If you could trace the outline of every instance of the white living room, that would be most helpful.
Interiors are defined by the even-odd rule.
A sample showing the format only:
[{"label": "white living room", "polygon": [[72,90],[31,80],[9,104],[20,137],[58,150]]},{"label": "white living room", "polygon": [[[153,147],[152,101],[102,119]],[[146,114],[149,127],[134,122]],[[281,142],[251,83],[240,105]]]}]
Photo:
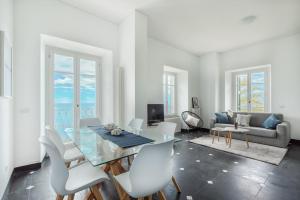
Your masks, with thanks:
[{"label": "white living room", "polygon": [[258,199],[298,200],[300,195],[300,122],[300,89],[300,0],[294,0],[129,0],[0,0],[0,200],[69,199],[124,200],[134,199],[185,200],[216,199],[241,200]]}]

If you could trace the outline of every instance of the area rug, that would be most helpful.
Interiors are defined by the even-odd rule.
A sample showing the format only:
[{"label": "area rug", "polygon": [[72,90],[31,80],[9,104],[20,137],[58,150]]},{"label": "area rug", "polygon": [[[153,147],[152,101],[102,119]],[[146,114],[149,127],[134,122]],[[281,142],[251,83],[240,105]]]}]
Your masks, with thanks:
[{"label": "area rug", "polygon": [[227,152],[246,157],[258,160],[277,165],[279,165],[282,160],[287,152],[287,148],[282,148],[249,142],[250,147],[248,149],[246,143],[247,142],[243,141],[234,139],[232,139],[231,149],[226,144],[224,137],[220,137],[219,143],[216,137],[215,140],[213,144],[212,143],[212,137],[208,136],[204,136],[191,140],[190,141],[190,142],[213,148],[216,149]]}]

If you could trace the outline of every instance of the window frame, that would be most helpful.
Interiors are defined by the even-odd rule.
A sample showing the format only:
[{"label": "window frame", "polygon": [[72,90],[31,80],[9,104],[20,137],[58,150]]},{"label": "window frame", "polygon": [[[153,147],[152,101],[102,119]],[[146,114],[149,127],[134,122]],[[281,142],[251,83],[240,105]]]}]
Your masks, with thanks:
[{"label": "window frame", "polygon": [[[177,74],[173,72],[165,71],[164,70],[163,76],[163,80],[165,77],[166,81],[165,79],[165,85],[164,83],[164,79],[163,82],[163,96],[164,112],[164,116],[168,118],[172,117],[177,116]],[[164,91],[167,91],[168,86],[174,86],[174,100],[173,98],[174,105],[174,113],[167,113],[165,107],[165,101],[164,97],[165,97]],[[174,76],[174,85],[169,85],[167,82],[167,76]]]},{"label": "window frame", "polygon": [[[237,82],[237,77],[244,74],[247,75],[247,97],[248,105],[246,113],[247,112],[254,112],[251,107],[251,103],[248,102],[251,101],[251,74],[253,73],[260,72],[264,72],[265,76],[264,78],[265,82],[265,92],[264,111],[260,111],[263,112],[271,112],[271,65],[262,65],[264,66],[260,66],[239,70],[232,72],[232,78],[231,76],[232,82],[232,86],[233,90],[231,100],[232,98],[232,100],[231,104],[234,111],[241,112],[238,109]],[[259,111],[254,111],[257,112],[261,112]]]},{"label": "window frame", "polygon": [[53,46],[46,46],[46,88],[47,92],[46,99],[47,103],[46,110],[46,122],[52,127],[54,127],[54,83],[53,81],[55,69],[54,68],[54,55],[57,54],[74,58],[73,63],[73,73],[65,72],[69,74],[73,74],[74,78],[73,82],[74,92],[74,106],[77,107],[73,110],[74,118],[74,128],[79,128],[80,120],[80,107],[77,106],[78,105],[80,106],[80,59],[92,60],[96,62],[96,93],[97,91],[96,100],[96,117],[102,119],[102,86],[101,82],[102,76],[102,69],[101,71],[102,65],[102,61],[101,57],[93,55],[62,48],[57,47]]}]

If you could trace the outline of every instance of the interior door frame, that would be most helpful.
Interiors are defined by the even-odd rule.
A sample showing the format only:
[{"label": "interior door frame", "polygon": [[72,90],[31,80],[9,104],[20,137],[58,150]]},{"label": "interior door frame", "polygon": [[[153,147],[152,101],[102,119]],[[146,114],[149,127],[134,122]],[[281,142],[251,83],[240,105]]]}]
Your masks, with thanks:
[{"label": "interior door frame", "polygon": [[246,70],[238,70],[232,73],[232,85],[233,91],[232,104],[235,111],[238,111],[237,98],[237,83],[236,83],[238,74],[239,75],[246,74],[247,76],[247,93],[248,103],[247,108],[248,106],[248,111],[246,112],[252,112],[251,103],[249,103],[249,101],[251,97],[251,73],[260,72],[265,72],[265,93],[264,112],[271,112],[271,65],[261,65],[263,66],[259,66],[245,69]]},{"label": "interior door frame", "polygon": [[74,58],[74,62],[73,66],[74,74],[74,106],[73,112],[74,116],[74,128],[79,128],[80,120],[80,107],[77,106],[80,105],[80,58],[85,59],[97,61],[96,62],[96,117],[101,118],[102,105],[101,93],[102,95],[101,72],[101,57],[96,56],[83,53],[61,48],[50,46],[46,46],[46,57],[45,55],[46,61],[46,92],[47,90],[46,97],[46,123],[52,127],[54,127],[54,86],[53,82],[54,64],[54,54],[57,53],[63,55],[69,56]]}]

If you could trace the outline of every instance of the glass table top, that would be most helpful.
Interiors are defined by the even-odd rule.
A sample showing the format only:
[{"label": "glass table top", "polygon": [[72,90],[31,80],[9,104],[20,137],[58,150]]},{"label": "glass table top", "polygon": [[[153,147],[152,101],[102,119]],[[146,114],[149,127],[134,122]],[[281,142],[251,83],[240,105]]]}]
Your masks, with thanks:
[{"label": "glass table top", "polygon": [[[79,129],[68,129],[66,132],[68,136],[74,142],[76,146],[83,154],[90,163],[94,166],[101,165],[111,161],[116,160],[132,155],[137,154],[143,146],[147,144],[137,146],[126,148],[122,148],[110,141],[104,139],[98,134],[90,128],[81,128]],[[169,141],[174,140],[175,142],[181,140],[176,138],[175,138],[173,134],[168,134],[159,132],[154,128],[138,131],[126,130],[136,134],[154,140],[154,142],[148,144],[155,144],[161,143]]]}]

